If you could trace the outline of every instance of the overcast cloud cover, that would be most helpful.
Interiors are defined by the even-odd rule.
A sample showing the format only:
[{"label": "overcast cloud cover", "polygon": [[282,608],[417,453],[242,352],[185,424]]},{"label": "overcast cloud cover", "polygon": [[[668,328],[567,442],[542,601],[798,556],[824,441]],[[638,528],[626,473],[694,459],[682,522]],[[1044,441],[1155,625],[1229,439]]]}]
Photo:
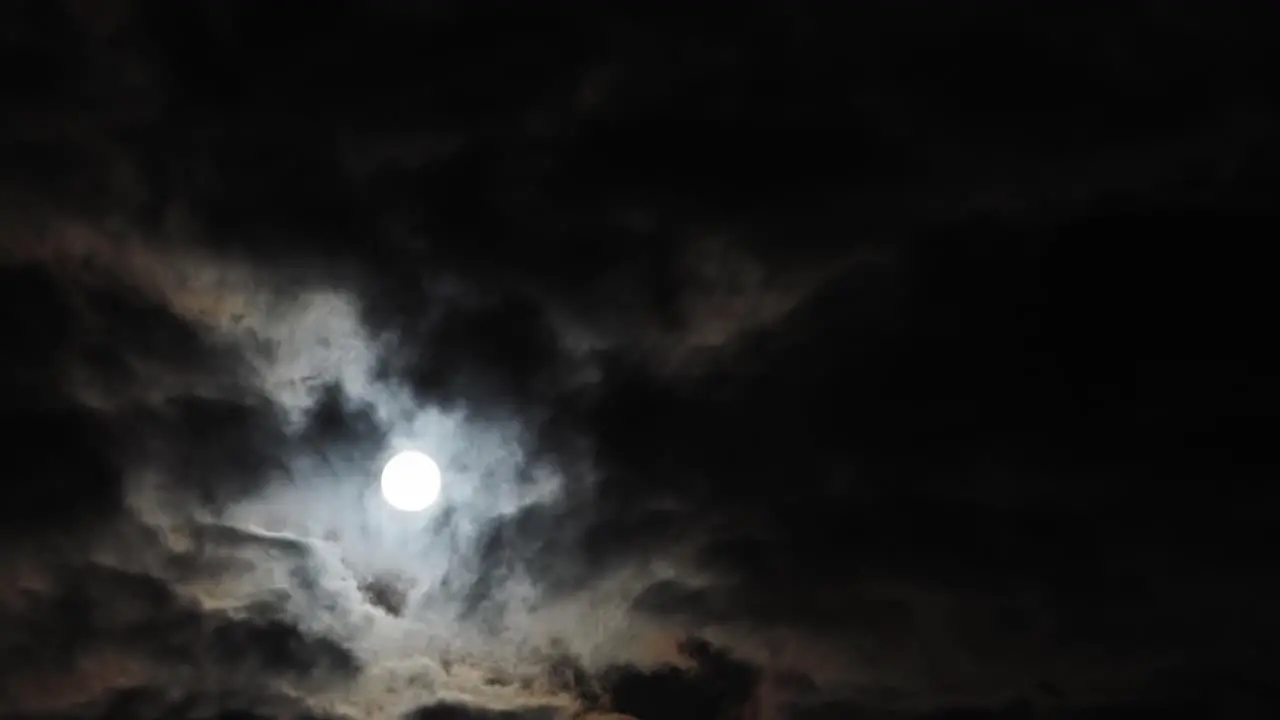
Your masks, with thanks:
[{"label": "overcast cloud cover", "polygon": [[[541,3],[44,1],[0,7],[0,311],[5,479],[0,500],[0,716],[16,718],[605,718],[676,719],[1271,717],[1278,711],[1273,461],[1266,428],[1276,409],[1265,247],[1276,233],[1276,102],[1264,72],[1274,17],[1218,3],[1112,3],[1103,11],[1011,3],[865,3],[834,14],[815,3],[752,3],[663,14]],[[418,517],[387,509],[373,485],[382,461],[407,446],[430,451],[445,472],[442,503]]]}]

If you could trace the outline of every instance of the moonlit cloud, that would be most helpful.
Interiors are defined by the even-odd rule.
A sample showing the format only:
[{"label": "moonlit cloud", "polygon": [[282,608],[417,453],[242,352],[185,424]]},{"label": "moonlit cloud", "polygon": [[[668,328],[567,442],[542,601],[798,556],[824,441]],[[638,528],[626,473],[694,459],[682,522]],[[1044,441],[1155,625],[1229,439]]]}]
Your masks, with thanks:
[{"label": "moonlit cloud", "polygon": [[[0,717],[191,717],[820,720],[839,717],[1095,717],[1181,709],[1233,717],[1276,706],[1265,669],[1274,637],[1267,460],[1254,421],[1271,413],[1272,385],[1257,378],[1269,269],[1229,243],[1266,235],[1272,216],[1275,108],[1251,78],[1270,23],[1213,9],[1111,7],[1100,17],[857,5],[833,15],[767,3],[699,19],[529,6],[495,16],[476,4],[371,3],[341,12],[277,3],[50,2],[0,6],[14,94],[0,147],[0,411],[6,495],[0,502]],[[440,500],[419,514],[394,511],[378,496],[378,472],[395,451],[426,451],[444,475]]]}]

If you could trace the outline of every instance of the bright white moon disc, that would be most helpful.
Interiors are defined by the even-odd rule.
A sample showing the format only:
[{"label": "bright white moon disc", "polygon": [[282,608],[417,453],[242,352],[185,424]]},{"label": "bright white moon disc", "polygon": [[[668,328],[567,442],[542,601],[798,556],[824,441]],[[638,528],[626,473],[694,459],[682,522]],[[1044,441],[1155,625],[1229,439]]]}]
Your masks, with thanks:
[{"label": "bright white moon disc", "polygon": [[415,451],[403,451],[392,457],[383,468],[380,481],[382,495],[388,504],[401,511],[414,512],[422,511],[433,504],[439,497],[441,490],[441,472],[437,464],[426,454]]}]

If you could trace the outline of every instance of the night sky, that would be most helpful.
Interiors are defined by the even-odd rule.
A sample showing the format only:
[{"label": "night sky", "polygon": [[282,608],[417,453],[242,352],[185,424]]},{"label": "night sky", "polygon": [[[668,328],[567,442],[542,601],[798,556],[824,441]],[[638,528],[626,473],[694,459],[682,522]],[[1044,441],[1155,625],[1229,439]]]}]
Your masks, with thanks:
[{"label": "night sky", "polygon": [[[1279,14],[1266,3],[757,1],[662,4],[413,0],[13,0],[0,7],[0,718],[616,719],[621,720],[1280,718],[1276,479],[1275,244],[1280,236],[1280,82],[1267,73]],[[381,464],[405,447],[432,454],[444,473],[441,501],[419,515],[391,510],[376,493]]]}]

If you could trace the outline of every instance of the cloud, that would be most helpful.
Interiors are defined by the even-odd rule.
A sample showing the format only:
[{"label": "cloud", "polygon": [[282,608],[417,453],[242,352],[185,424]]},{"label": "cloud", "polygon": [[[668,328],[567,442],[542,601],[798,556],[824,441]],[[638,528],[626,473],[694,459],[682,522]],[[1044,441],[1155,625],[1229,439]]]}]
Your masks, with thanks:
[{"label": "cloud", "polygon": [[[1099,42],[1075,51],[1055,44],[1065,18],[1008,35],[946,10],[947,37],[915,33],[917,12],[840,23],[774,11],[675,27],[603,11],[568,28],[541,8],[497,20],[473,9],[386,3],[354,14],[119,2],[54,4],[16,36],[13,66],[44,78],[3,131],[16,159],[0,171],[0,302],[7,485],[0,507],[0,714],[52,717],[107,715],[540,718],[945,717],[946,711],[1072,717],[1155,705],[1265,706],[1273,592],[1264,586],[1270,507],[1257,497],[1263,468],[1226,396],[1270,397],[1231,364],[1249,349],[1224,329],[1261,301],[1237,262],[1201,245],[1140,248],[1143,237],[1241,237],[1273,194],[1253,163],[1274,149],[1269,110],[1247,93],[1159,69],[1172,51],[1157,42],[1148,62],[1100,20],[1084,30]],[[372,478],[388,452],[425,445],[447,476],[442,507],[415,519],[389,511],[372,492]],[[1060,95],[1012,82],[1008,67],[1051,80],[1064,64],[1115,69]],[[984,34],[986,50],[927,61],[963,29]],[[1203,61],[1231,78],[1247,58],[1225,50]],[[1232,292],[1190,292],[1192,285],[1230,274]],[[1169,82],[1194,84],[1184,102],[1158,101]],[[1214,348],[1222,358],[1192,362],[1189,347]],[[1167,25],[1117,12],[1146,31]]]},{"label": "cloud", "polygon": [[[298,707],[282,693],[281,683],[340,683],[358,670],[357,661],[346,649],[325,638],[304,635],[287,620],[266,615],[253,606],[210,608],[177,590],[165,568],[182,562],[146,529],[126,524],[71,538],[47,538],[42,552],[17,554],[18,565],[7,564],[3,577],[10,590],[3,599],[6,627],[5,704],[12,713],[92,716],[135,695],[144,706],[193,702],[202,695],[229,706],[254,707],[261,699],[276,707]],[[232,692],[218,698],[224,688]]]},{"label": "cloud", "polygon": [[[47,597],[20,597],[20,623],[40,605],[87,601],[63,586],[64,564],[101,572],[112,591],[136,578],[182,611],[201,642],[251,647],[281,641],[305,663],[333,654],[346,680],[327,680],[319,668],[249,667],[255,657],[231,656],[210,670],[202,659],[165,658],[142,635],[132,650],[112,642],[74,654],[81,691],[51,695],[39,669],[14,675],[13,707],[23,712],[92,712],[103,703],[156,685],[197,695],[217,673],[235,672],[243,696],[350,717],[397,717],[416,708],[453,702],[511,713],[522,707],[569,710],[579,703],[574,693],[548,686],[546,648],[556,647],[559,633],[576,633],[583,618],[565,610],[538,610],[540,590],[519,568],[505,568],[483,552],[496,529],[526,508],[556,502],[563,491],[562,469],[551,456],[535,457],[531,431],[521,418],[430,406],[397,380],[377,375],[377,345],[342,288],[308,291],[273,283],[272,273],[196,250],[175,253],[142,241],[116,243],[80,227],[46,244],[10,247],[10,266],[37,267],[69,292],[78,338],[94,334],[117,363],[70,348],[54,381],[71,377],[72,400],[115,425],[113,453],[123,473],[123,513],[56,559]],[[431,448],[447,474],[446,512],[424,521],[399,517],[370,495],[368,479],[378,459],[402,444]],[[339,412],[364,414],[377,430],[375,441],[329,437],[318,446],[309,440],[324,402],[337,402]],[[362,590],[371,579],[390,583],[408,596],[400,617],[390,615]],[[619,619],[578,643],[585,651],[622,630]],[[132,298],[133,315],[88,299]],[[475,587],[485,580],[485,616],[477,616]],[[171,264],[185,268],[185,277],[169,278],[162,270]],[[156,608],[139,619],[165,627]],[[173,333],[186,338],[187,350],[174,353]],[[122,359],[132,372],[114,371]]]},{"label": "cloud", "polygon": [[[14,612],[23,621],[78,597],[65,578],[93,571],[113,593],[140,584],[164,603],[134,620],[145,628],[168,612],[178,613],[217,658],[169,658],[146,639],[76,651],[78,693],[51,694],[37,669],[15,675],[12,706],[24,712],[84,712],[161,687],[199,697],[212,681],[236,684],[245,702],[304,707],[336,716],[386,717],[451,703],[540,716],[581,707],[583,691],[604,698],[595,680],[566,685],[554,678],[559,657],[573,658],[589,676],[619,665],[695,667],[678,645],[691,628],[661,617],[632,614],[631,601],[662,577],[699,577],[679,543],[646,562],[587,569],[571,556],[548,566],[536,547],[512,548],[547,530],[520,522],[559,516],[569,530],[590,523],[591,462],[568,447],[537,448],[537,419],[510,407],[505,420],[493,408],[433,407],[400,380],[379,373],[381,347],[343,287],[301,288],[269,270],[194,246],[180,251],[142,239],[114,240],[82,226],[9,248],[9,267],[36,267],[57,283],[83,345],[67,348],[55,374],[77,404],[113,425],[111,453],[122,474],[122,508],[57,556],[33,561],[50,584],[34,600],[22,591]],[[408,522],[370,496],[370,469],[393,448],[408,444],[431,447],[449,478],[446,513]],[[310,438],[332,403],[338,413],[370,422],[376,438],[322,434],[319,446]],[[217,648],[279,643],[296,653],[298,668],[268,664]],[[389,613],[365,590],[370,582],[389,583],[407,598],[400,613]],[[580,477],[568,485],[562,474],[571,469]],[[127,702],[163,703],[147,696]]]}]

